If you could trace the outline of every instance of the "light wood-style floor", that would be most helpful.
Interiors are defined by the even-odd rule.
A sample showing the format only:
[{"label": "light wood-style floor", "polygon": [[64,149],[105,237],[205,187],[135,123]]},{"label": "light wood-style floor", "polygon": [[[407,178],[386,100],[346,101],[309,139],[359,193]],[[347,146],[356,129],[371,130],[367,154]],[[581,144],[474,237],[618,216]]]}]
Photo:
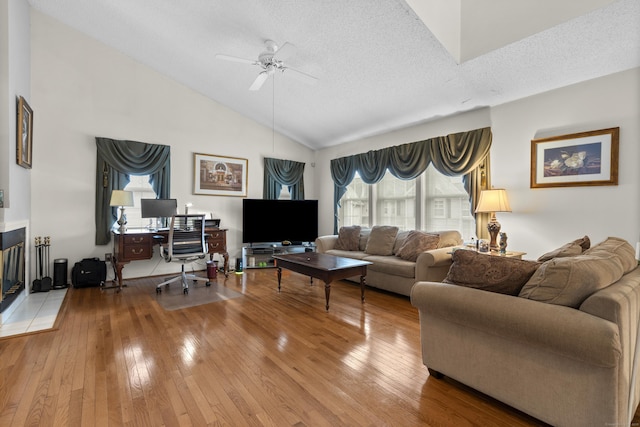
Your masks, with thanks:
[{"label": "light wood-style floor", "polygon": [[[15,426],[355,426],[530,426],[542,423],[447,378],[441,381],[430,377],[421,360],[418,315],[407,298],[367,289],[365,305],[360,303],[358,285],[340,281],[332,285],[330,312],[324,312],[324,286],[298,274],[284,271],[282,292],[278,294],[275,269],[245,271],[244,275],[219,276],[218,283],[243,294],[238,298],[175,311],[165,311],[156,301],[155,285],[161,278],[130,280],[122,293],[94,288],[69,290],[56,330],[0,340],[0,426]],[[184,298],[197,296],[194,291]]]}]

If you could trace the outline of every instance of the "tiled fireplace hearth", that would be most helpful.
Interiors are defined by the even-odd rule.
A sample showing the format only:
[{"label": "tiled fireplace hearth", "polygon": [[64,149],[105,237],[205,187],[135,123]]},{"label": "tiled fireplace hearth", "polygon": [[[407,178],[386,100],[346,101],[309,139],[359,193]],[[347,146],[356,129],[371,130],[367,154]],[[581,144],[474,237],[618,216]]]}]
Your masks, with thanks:
[{"label": "tiled fireplace hearth", "polygon": [[12,231],[0,232],[0,267],[0,281],[2,284],[2,293],[0,297],[0,313],[4,312],[16,299],[20,293],[25,290],[25,228],[21,228]]}]

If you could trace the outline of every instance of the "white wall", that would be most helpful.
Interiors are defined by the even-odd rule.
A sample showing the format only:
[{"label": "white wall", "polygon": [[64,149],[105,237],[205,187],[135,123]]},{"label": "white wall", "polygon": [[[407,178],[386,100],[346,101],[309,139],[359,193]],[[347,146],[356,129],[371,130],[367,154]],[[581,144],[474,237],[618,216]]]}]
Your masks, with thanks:
[{"label": "white wall", "polygon": [[[3,201],[4,207],[0,209],[0,232],[26,228],[27,246],[30,239],[30,228],[29,217],[30,213],[31,171],[16,164],[17,97],[22,96],[31,104],[30,77],[30,7],[26,0],[8,0],[0,3],[0,72],[0,97],[3,101],[0,105],[0,188],[4,193]],[[11,305],[0,314],[0,325],[10,316],[22,300],[26,298],[27,292],[21,292]],[[31,273],[27,270],[25,274],[26,289],[31,282]],[[26,265],[30,264],[30,253],[25,254]]]},{"label": "white wall", "polygon": [[0,34],[0,96],[3,101],[0,108],[0,189],[4,190],[4,208],[0,210],[0,230],[10,230],[27,226],[29,217],[30,205],[30,189],[31,171],[16,164],[16,136],[17,96],[23,96],[31,106],[30,77],[30,8],[26,0],[10,0],[1,4],[0,9],[0,17],[1,27],[6,30]]},{"label": "white wall", "polygon": [[[508,233],[510,249],[528,252],[527,258],[534,259],[543,253],[586,234],[596,243],[610,236],[622,237],[634,244],[640,237],[640,174],[638,166],[640,159],[640,68],[581,83],[494,107],[431,121],[401,130],[325,149],[317,153],[316,181],[323,206],[332,206],[333,188],[329,170],[329,163],[331,159],[442,135],[488,126],[492,126],[493,140],[491,152],[493,186],[507,188],[513,212],[497,214],[503,230]],[[531,139],[542,137],[600,129],[620,126],[619,186],[575,187],[543,189],[529,189]],[[332,214],[327,207],[320,224],[320,234],[332,233]]]},{"label": "white wall", "polygon": [[[228,247],[231,259],[241,255],[242,197],[233,197],[193,195],[193,153],[204,153],[248,159],[248,197],[262,198],[263,158],[267,156],[305,162],[305,191],[308,199],[315,196],[313,169],[310,164],[315,161],[313,151],[277,133],[273,143],[272,131],[220,105],[102,44],[36,11],[32,11],[32,89],[35,120],[34,165],[32,173],[32,235],[52,236],[51,258],[67,258],[70,266],[81,258],[95,256],[103,258],[112,246],[95,246],[94,209],[96,170],[96,136],[170,145],[172,171],[171,196],[177,198],[181,213],[185,203],[192,202],[192,211],[214,212],[222,221],[222,228],[228,228]],[[178,265],[166,265],[157,254],[153,260],[130,263],[124,270],[124,277],[137,277],[178,270]]]},{"label": "white wall", "polygon": [[[640,239],[640,172],[638,166],[640,156],[640,68],[627,71],[585,82],[506,104],[492,109],[492,126],[494,134],[492,153],[493,185],[508,188],[513,213],[498,214],[503,228],[509,235],[509,241],[514,249],[522,248],[534,257],[562,244],[587,234],[595,244],[609,236],[623,237],[633,244]],[[530,189],[530,139],[620,126],[619,185],[613,186],[547,188]]]}]

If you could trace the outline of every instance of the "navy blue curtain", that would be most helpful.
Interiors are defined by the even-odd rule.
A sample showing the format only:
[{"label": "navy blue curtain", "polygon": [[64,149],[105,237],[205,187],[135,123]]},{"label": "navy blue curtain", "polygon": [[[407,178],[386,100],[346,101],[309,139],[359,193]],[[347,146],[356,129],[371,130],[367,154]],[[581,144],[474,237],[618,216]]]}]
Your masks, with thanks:
[{"label": "navy blue curtain", "polygon": [[288,186],[292,200],[304,200],[304,171],[305,163],[288,160],[284,160],[272,158],[264,158],[264,172],[263,195],[263,199],[278,199],[283,185]]},{"label": "navy blue curtain", "polygon": [[[466,132],[457,133],[401,145],[331,160],[330,166],[332,178],[334,182],[334,233],[338,233],[338,214],[339,202],[357,171],[365,183],[370,184],[376,183],[382,179],[387,170],[399,179],[414,179],[424,172],[431,163],[441,173],[448,176],[456,176],[469,174],[481,165],[489,153],[492,139],[491,129],[487,127]],[[476,195],[480,191],[466,189],[470,196],[472,208],[477,204]],[[475,185],[481,181],[471,178],[468,183]]]},{"label": "navy blue curtain", "polygon": [[96,245],[105,245],[109,243],[111,238],[110,231],[112,225],[117,219],[117,207],[109,207],[112,190],[121,190],[130,182],[130,175],[150,175],[150,183],[154,191],[159,198],[170,198],[170,146],[123,140],[115,140],[96,136],[97,152],[95,216],[96,234],[95,239]]}]

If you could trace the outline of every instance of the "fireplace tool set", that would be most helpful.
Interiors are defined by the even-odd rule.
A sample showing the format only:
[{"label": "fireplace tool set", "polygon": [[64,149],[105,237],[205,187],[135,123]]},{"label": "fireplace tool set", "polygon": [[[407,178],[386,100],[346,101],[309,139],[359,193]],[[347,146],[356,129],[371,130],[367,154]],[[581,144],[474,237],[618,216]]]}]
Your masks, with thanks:
[{"label": "fireplace tool set", "polygon": [[44,240],[40,236],[35,237],[36,259],[36,279],[33,280],[32,285],[32,292],[47,292],[52,289],[52,279],[49,273],[49,260],[50,240],[49,236],[44,237]]}]

